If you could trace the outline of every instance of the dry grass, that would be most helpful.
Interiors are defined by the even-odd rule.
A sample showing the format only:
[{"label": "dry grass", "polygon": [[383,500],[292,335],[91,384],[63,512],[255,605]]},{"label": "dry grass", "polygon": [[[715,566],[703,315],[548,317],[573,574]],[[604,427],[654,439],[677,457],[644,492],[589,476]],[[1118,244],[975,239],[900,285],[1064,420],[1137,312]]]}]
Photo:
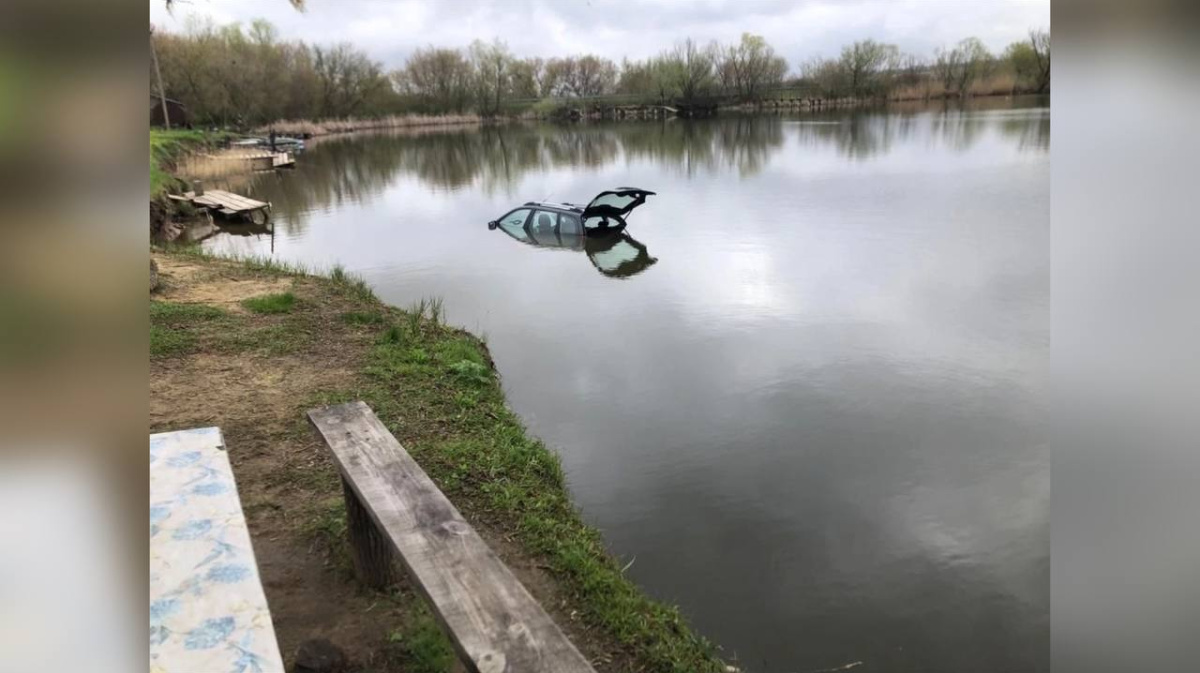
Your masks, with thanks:
[{"label": "dry grass", "polygon": [[[953,91],[947,90],[941,82],[931,81],[926,83],[895,88],[889,95],[890,100],[899,101],[938,100],[948,98],[957,98],[958,94]],[[1011,73],[1002,72],[974,81],[967,90],[967,97],[1006,95],[1011,95],[1019,92],[1015,78]]]},{"label": "dry grass", "polygon": [[969,87],[968,92],[970,96],[1004,95],[1011,95],[1016,88],[1017,83],[1015,78],[1012,74],[1006,73],[998,73],[982,79],[977,80]]},{"label": "dry grass", "polygon": [[272,127],[277,133],[296,135],[309,134],[314,136],[370,129],[391,129],[463,124],[475,124],[480,122],[481,118],[474,114],[425,115],[420,114],[406,114],[371,119],[351,118],[324,120],[286,120],[256,129],[257,133],[267,133]]},{"label": "dry grass", "polygon": [[915,85],[900,87],[893,90],[890,95],[890,99],[896,101],[905,101],[939,99],[947,98],[947,91],[941,82],[931,82]]}]

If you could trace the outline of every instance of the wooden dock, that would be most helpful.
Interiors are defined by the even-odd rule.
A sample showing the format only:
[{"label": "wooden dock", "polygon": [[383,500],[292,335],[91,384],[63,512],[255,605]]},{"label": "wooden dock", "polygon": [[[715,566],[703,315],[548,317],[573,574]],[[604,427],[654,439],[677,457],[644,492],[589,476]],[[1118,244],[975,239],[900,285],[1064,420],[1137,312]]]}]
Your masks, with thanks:
[{"label": "wooden dock", "polygon": [[179,195],[168,195],[172,200],[188,202],[199,208],[215,211],[227,217],[240,215],[257,224],[265,224],[269,216],[271,206],[270,202],[263,202],[222,190],[201,190],[199,194],[194,191],[189,191]]},{"label": "wooden dock", "polygon": [[203,155],[206,159],[227,164],[244,164],[254,171],[261,171],[295,167],[296,162],[295,155],[289,151],[278,151],[247,149],[230,149],[219,152]]}]

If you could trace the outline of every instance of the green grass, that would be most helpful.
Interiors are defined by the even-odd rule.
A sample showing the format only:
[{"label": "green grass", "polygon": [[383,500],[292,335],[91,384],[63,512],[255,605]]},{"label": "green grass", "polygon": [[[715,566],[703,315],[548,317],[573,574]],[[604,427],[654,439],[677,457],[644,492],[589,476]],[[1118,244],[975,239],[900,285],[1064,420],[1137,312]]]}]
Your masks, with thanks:
[{"label": "green grass", "polygon": [[226,312],[216,307],[204,304],[193,304],[162,301],[150,301],[150,317],[152,323],[194,323],[219,318],[225,316]]},{"label": "green grass", "polygon": [[248,298],[241,302],[243,306],[254,313],[265,314],[273,314],[290,313],[296,305],[297,300],[294,294],[290,292],[271,294]]},{"label": "green grass", "polygon": [[378,325],[384,322],[384,317],[382,313],[378,311],[352,311],[341,314],[341,319],[349,325],[360,326]]},{"label": "green grass", "polygon": [[149,309],[150,325],[150,357],[155,358],[183,355],[193,350],[198,342],[196,328],[207,322],[225,318],[228,314],[219,308],[202,304],[192,304],[161,301],[151,301]]},{"label": "green grass", "polygon": [[189,130],[170,130],[151,129],[149,135],[150,193],[151,200],[168,192],[174,180],[170,174],[176,160],[185,153],[211,144],[217,140],[201,131]]},{"label": "green grass", "polygon": [[152,358],[167,357],[183,354],[192,350],[196,341],[195,336],[188,332],[159,326],[151,324],[150,329],[149,351]]},{"label": "green grass", "polygon": [[356,275],[349,273],[339,264],[335,264],[329,274],[329,278],[342,292],[362,301],[371,302],[377,301],[376,296],[364,279]]},{"label": "green grass", "polygon": [[216,337],[213,341],[214,350],[225,353],[237,353],[255,351],[274,356],[291,354],[301,351],[313,341],[308,325],[304,321],[296,320],[282,324],[259,327],[234,326]]},{"label": "green grass", "polygon": [[399,645],[406,656],[406,666],[403,670],[415,673],[444,673],[451,670],[454,664],[455,654],[450,643],[428,610],[423,605],[413,616],[412,622],[402,631],[397,630],[389,634],[389,641]]}]

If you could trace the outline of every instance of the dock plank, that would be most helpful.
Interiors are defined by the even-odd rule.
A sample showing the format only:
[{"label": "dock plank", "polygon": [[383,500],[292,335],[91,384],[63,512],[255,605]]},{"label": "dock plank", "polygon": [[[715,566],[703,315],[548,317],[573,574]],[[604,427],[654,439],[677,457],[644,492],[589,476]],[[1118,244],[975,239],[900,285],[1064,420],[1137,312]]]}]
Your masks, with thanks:
[{"label": "dock plank", "polygon": [[171,199],[189,201],[195,205],[216,210],[225,214],[236,213],[259,210],[266,210],[270,209],[270,204],[222,190],[210,189],[198,196],[192,191],[185,192],[181,195],[169,195]]},{"label": "dock plank", "polygon": [[396,552],[412,579],[429,601],[468,669],[473,672],[594,673],[594,669],[544,610],[384,426],[368,406],[361,401],[308,411],[310,421],[331,449],[346,483]]},{"label": "dock plank", "polygon": [[182,197],[197,205],[220,210],[231,210],[237,212],[249,211],[267,208],[269,204],[225,191],[212,189],[214,190],[206,190],[204,194],[198,196],[191,192],[186,192]]}]

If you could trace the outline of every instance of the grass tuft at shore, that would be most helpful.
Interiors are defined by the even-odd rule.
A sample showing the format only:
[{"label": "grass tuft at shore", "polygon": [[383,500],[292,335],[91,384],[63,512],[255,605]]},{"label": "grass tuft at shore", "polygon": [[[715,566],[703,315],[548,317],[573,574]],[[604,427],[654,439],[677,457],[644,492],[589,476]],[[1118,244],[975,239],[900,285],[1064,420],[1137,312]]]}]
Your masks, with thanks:
[{"label": "grass tuft at shore", "polygon": [[242,301],[242,305],[247,309],[255,313],[266,314],[290,313],[296,304],[296,296],[290,292],[285,293],[272,294],[249,298]]}]

